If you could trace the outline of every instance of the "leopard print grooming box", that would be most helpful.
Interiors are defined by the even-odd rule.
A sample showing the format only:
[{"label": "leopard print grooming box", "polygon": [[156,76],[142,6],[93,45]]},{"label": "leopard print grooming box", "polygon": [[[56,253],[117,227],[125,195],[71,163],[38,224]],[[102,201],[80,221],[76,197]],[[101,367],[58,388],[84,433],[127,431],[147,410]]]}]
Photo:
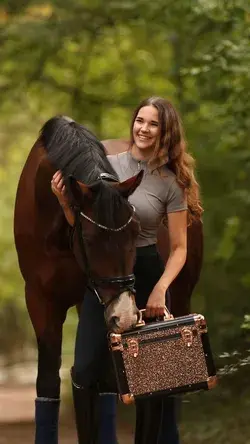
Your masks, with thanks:
[{"label": "leopard print grooming box", "polygon": [[216,372],[208,337],[206,320],[202,314],[194,314],[186,316],[166,319],[146,324],[141,320],[137,327],[122,334],[109,333],[109,344],[112,355],[120,398],[126,404],[133,403],[134,399],[156,395],[170,395],[200,390],[207,390],[213,388],[217,383]]}]

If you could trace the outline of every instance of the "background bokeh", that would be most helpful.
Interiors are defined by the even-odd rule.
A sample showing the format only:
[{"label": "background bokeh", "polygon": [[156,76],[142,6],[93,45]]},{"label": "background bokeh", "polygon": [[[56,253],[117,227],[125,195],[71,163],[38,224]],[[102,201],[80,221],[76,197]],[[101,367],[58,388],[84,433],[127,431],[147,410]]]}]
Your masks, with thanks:
[{"label": "background bokeh", "polygon": [[[30,374],[35,372],[35,340],[25,306],[23,284],[19,272],[13,240],[13,212],[16,189],[22,167],[43,123],[54,114],[66,114],[91,128],[100,139],[128,137],[132,110],[142,98],[153,95],[159,95],[171,99],[181,113],[190,150],[196,158],[198,179],[201,185],[204,213],[205,253],[202,274],[192,300],[192,311],[204,313],[207,317],[213,349],[221,378],[219,387],[210,393],[184,397],[181,418],[182,443],[250,444],[249,413],[250,409],[249,369],[250,342],[250,145],[250,4],[248,0],[89,0],[54,0],[46,2],[37,0],[1,0],[0,7],[0,273],[0,392],[8,384],[23,380],[28,384]],[[75,311],[71,309],[65,326],[63,357],[66,392],[68,381],[67,370],[72,360],[76,320]],[[120,411],[128,428],[133,418],[133,411],[127,407]],[[70,397],[65,395],[65,405],[70,404]]]}]

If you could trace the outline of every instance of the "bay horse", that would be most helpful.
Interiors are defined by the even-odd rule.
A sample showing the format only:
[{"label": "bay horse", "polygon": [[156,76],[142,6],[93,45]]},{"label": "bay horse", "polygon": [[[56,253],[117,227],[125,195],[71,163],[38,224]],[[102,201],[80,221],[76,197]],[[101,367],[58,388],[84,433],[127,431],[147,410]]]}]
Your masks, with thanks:
[{"label": "bay horse", "polygon": [[[60,393],[60,382],[59,373],[61,361],[62,328],[68,308],[81,303],[87,283],[86,271],[81,268],[82,259],[79,255],[79,237],[74,236],[74,253],[71,247],[72,234],[56,197],[52,194],[50,184],[53,173],[59,168],[63,170],[64,176],[72,176],[79,181],[86,182],[85,170],[86,164],[86,141],[79,147],[81,151],[74,152],[69,134],[79,128],[77,124],[67,120],[61,120],[57,131],[45,124],[29,155],[21,175],[17,191],[14,222],[15,240],[20,269],[25,281],[26,303],[35,332],[38,346],[38,363],[36,413],[36,431],[35,444],[58,444],[58,417]],[[189,226],[187,234],[188,240],[187,260],[182,270],[170,287],[171,297],[171,312],[176,316],[189,313],[191,295],[200,275],[203,251],[203,234],[202,223],[199,221]],[[107,180],[117,177],[110,164],[105,161],[106,154],[114,154],[128,150],[129,142],[122,140],[106,140],[101,144],[85,129],[87,140],[87,147],[91,146],[91,152],[99,152],[93,158],[92,169],[107,173],[105,185],[116,184]],[[83,194],[88,194],[90,186],[70,179],[66,186],[77,213],[77,207],[82,204],[81,210],[93,212],[93,208],[86,208],[86,202],[82,201]],[[159,231],[158,242],[159,250],[164,260],[167,260],[169,251],[167,230],[162,226]],[[141,178],[139,174],[124,184],[125,194],[131,192],[139,185]],[[132,319],[135,314],[131,298],[129,298]],[[128,209],[124,219],[115,222],[119,224],[128,221]],[[139,229],[134,221],[134,228],[127,226],[128,231]],[[60,144],[60,156],[54,146]],[[82,220],[83,226],[86,230],[86,221]],[[108,318],[112,320],[113,309]],[[52,127],[57,122],[52,120]],[[123,202],[124,210],[128,207]],[[99,255],[103,248],[98,248]],[[111,242],[114,231],[109,238]],[[125,274],[129,275],[131,268]],[[115,276],[106,272],[110,277]],[[87,199],[88,205],[92,202]],[[129,257],[133,256],[132,250]]]},{"label": "bay horse", "polygon": [[[60,397],[60,381],[59,372],[61,364],[62,329],[68,309],[82,301],[87,285],[91,287],[96,296],[104,304],[107,324],[110,329],[120,331],[129,328],[137,323],[139,312],[135,304],[133,287],[134,283],[133,268],[136,250],[136,240],[140,227],[139,221],[127,199],[140,183],[142,177],[141,173],[121,183],[107,159],[104,147],[85,127],[68,118],[57,116],[45,123],[26,161],[19,181],[16,198],[14,220],[15,243],[21,272],[25,282],[26,305],[36,334],[38,353],[38,371],[36,385],[37,394],[36,405],[36,425],[35,444],[58,444],[58,417]],[[75,213],[75,228],[72,233],[56,197],[51,190],[51,180],[54,172],[59,169],[63,171],[70,203]]]}]

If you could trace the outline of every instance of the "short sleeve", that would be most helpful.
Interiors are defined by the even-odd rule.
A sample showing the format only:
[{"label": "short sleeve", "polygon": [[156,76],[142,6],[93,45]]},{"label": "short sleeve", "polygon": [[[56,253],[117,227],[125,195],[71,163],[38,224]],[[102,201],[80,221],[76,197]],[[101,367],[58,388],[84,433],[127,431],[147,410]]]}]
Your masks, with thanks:
[{"label": "short sleeve", "polygon": [[177,179],[174,179],[169,189],[166,200],[166,213],[170,213],[185,210],[188,210],[187,201],[184,195],[184,192],[179,185],[176,180]]}]

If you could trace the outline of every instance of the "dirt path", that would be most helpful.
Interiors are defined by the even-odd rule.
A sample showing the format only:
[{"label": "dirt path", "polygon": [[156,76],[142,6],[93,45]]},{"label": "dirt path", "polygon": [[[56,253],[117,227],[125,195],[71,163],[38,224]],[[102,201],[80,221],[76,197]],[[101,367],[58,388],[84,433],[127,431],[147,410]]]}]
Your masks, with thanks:
[{"label": "dirt path", "polygon": [[[33,444],[34,440],[34,425],[31,423],[24,422],[26,423],[2,424],[0,424],[0,444]],[[60,436],[59,440],[60,444],[76,444],[77,442],[75,433],[73,427],[69,427],[64,425],[64,426],[60,428]],[[125,444],[125,443],[130,441],[124,441],[124,440],[120,442]]]},{"label": "dirt path", "polygon": [[[34,407],[35,391],[34,386],[17,386],[13,387],[7,386],[0,386],[0,444],[33,444],[34,440]],[[72,419],[69,419],[66,425],[65,420],[61,420],[59,434],[60,435],[59,442],[61,444],[76,444],[77,440],[76,439],[75,427]],[[118,433],[119,439],[119,444],[129,444],[133,442],[132,434],[132,430],[124,430],[124,426],[120,425]]]}]

